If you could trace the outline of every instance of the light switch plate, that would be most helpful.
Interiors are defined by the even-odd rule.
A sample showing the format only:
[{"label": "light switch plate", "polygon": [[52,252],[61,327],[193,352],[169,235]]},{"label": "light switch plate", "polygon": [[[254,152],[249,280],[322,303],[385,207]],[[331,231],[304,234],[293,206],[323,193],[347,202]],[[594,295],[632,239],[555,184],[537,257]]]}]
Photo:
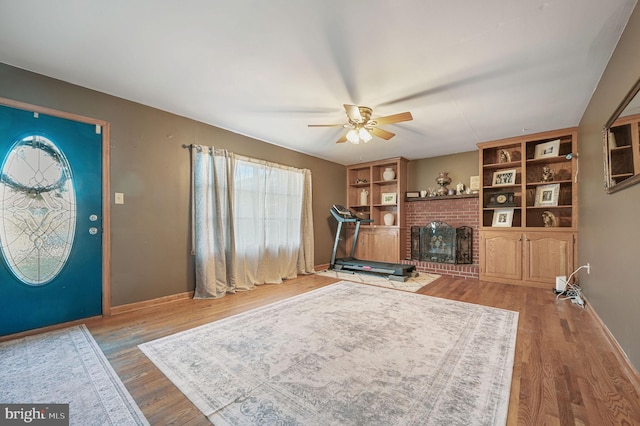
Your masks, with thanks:
[{"label": "light switch plate", "polygon": [[115,204],[124,204],[124,193],[117,193],[116,191],[115,196]]}]

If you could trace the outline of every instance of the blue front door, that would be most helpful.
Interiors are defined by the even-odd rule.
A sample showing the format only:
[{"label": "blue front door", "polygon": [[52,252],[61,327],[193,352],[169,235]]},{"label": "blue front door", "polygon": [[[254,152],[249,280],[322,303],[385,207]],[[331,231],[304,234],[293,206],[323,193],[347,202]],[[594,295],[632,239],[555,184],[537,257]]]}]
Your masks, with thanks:
[{"label": "blue front door", "polygon": [[13,333],[102,314],[102,141],[101,128],[93,124],[88,124],[0,105],[0,335]]}]

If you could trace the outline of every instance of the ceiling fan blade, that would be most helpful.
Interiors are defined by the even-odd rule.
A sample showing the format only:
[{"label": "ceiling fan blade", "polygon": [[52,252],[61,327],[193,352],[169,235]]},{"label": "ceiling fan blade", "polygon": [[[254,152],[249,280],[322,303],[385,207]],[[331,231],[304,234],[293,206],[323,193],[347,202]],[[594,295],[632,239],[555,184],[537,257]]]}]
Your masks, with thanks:
[{"label": "ceiling fan blade", "polygon": [[388,140],[395,136],[395,133],[390,132],[379,128],[373,127],[369,129],[368,129],[370,133],[374,135],[383,139]]},{"label": "ceiling fan blade", "polygon": [[343,105],[346,111],[347,115],[351,121],[359,122],[363,122],[363,118],[361,114],[358,106],[354,105],[349,105],[345,104]]},{"label": "ceiling fan blade", "polygon": [[342,124],[309,124],[308,127],[343,127],[346,125]]},{"label": "ceiling fan blade", "polygon": [[341,138],[336,141],[336,143],[343,143],[347,141],[346,134],[341,137]]},{"label": "ceiling fan blade", "polygon": [[405,113],[400,113],[392,115],[381,117],[376,118],[371,121],[376,121],[377,125],[396,123],[399,122],[414,120],[410,112],[403,112]]}]

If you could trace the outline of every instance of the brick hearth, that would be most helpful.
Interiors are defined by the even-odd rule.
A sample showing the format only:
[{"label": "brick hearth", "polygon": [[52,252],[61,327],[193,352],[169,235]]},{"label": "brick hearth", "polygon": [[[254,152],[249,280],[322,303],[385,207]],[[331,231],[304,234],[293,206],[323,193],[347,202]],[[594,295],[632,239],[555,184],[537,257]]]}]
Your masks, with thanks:
[{"label": "brick hearth", "polygon": [[[479,278],[479,224],[478,195],[464,195],[462,196],[447,196],[405,201],[404,207],[406,214],[406,236],[405,259],[402,263],[415,265],[418,271],[458,277],[473,278]],[[470,226],[473,230],[473,264],[464,264],[458,265],[411,260],[411,238],[410,231],[412,226],[424,226],[433,221],[439,221],[444,222],[453,227]]]}]

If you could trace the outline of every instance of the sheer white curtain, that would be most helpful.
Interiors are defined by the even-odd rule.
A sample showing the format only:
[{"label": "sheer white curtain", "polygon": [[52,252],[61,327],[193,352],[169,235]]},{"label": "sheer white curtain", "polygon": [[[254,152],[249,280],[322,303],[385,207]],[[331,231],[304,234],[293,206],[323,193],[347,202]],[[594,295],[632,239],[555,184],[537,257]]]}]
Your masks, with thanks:
[{"label": "sheer white curtain", "polygon": [[313,230],[311,208],[311,173],[307,170],[302,170],[239,156],[229,152],[201,146],[192,146],[192,179],[193,243],[196,267],[196,298],[222,297],[227,293],[254,288],[257,284],[281,282],[296,275],[313,272]]}]

